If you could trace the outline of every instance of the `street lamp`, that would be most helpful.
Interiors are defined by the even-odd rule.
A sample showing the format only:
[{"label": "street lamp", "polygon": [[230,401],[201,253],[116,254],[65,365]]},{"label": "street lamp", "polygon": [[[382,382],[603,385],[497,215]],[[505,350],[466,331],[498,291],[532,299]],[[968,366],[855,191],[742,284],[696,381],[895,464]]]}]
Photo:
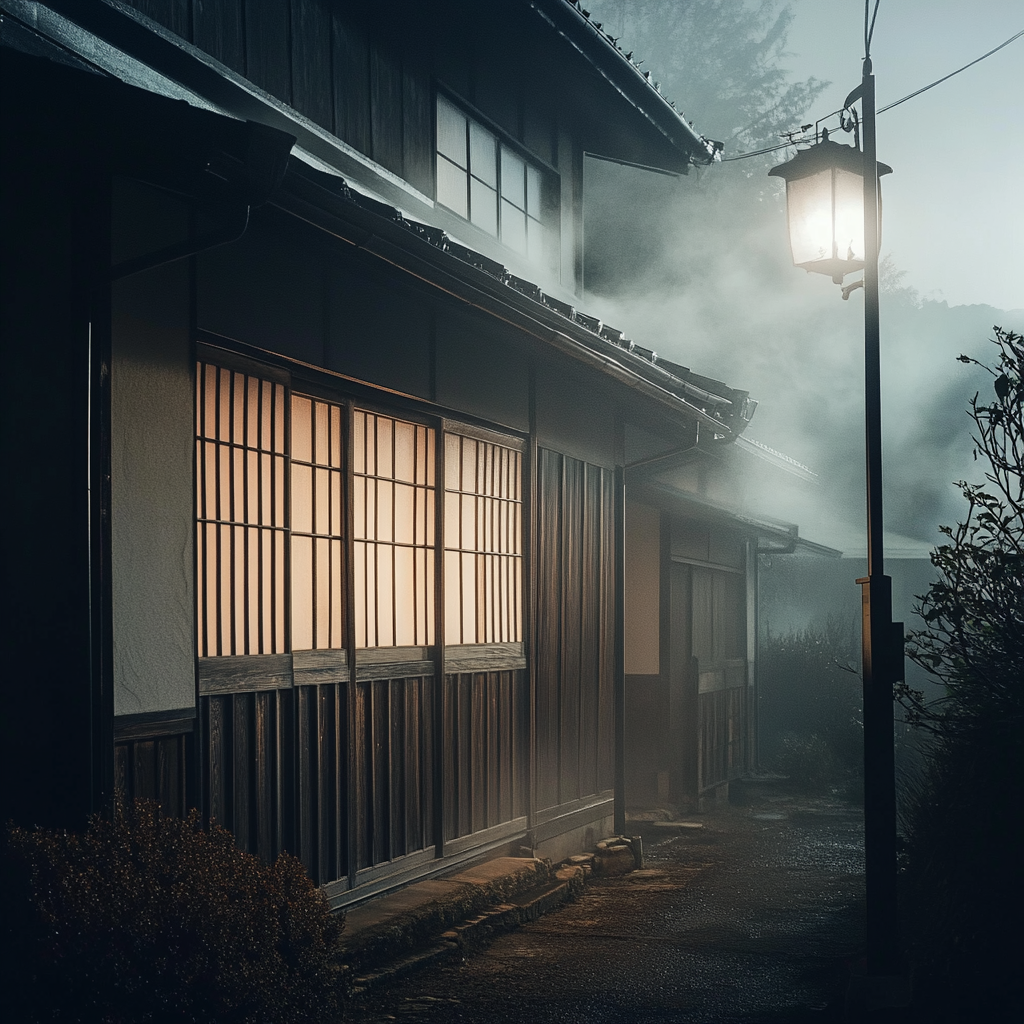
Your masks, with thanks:
[{"label": "street lamp", "polygon": [[845,128],[858,125],[852,105],[861,100],[864,150],[831,142],[825,132],[821,141],[768,173],[786,179],[789,228],[794,263],[808,271],[827,274],[839,285],[847,274],[863,269],[864,280],[843,288],[843,298],[862,285],[865,293],[865,397],[868,576],[856,582],[862,586],[862,654],[864,701],[865,831],[865,866],[867,897],[867,976],[864,997],[868,1007],[904,1005],[909,996],[904,983],[905,970],[900,951],[897,899],[896,814],[893,719],[893,685],[903,677],[903,628],[892,620],[891,579],[883,574],[880,376],[879,359],[878,255],[880,196],[878,179],[892,169],[876,161],[874,80],[870,58],[865,57],[861,85],[848,96],[843,108]]}]

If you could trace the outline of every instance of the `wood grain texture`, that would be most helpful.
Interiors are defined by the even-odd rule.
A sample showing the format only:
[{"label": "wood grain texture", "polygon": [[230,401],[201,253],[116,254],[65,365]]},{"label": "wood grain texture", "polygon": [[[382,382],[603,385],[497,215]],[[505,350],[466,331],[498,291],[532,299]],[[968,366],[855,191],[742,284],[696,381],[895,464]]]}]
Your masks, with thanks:
[{"label": "wood grain texture", "polygon": [[346,17],[339,4],[331,13],[332,23],[331,35],[334,100],[334,134],[366,156],[371,156],[370,82],[370,56],[369,41],[364,30]]},{"label": "wood grain texture", "polygon": [[329,131],[333,131],[333,111],[331,15],[323,0],[290,0],[291,26],[291,52],[292,104],[298,111]]},{"label": "wood grain texture", "polygon": [[245,51],[245,75],[252,83],[286,103],[291,103],[290,30],[289,5],[281,3],[268,3],[263,0],[246,0],[244,11]]},{"label": "wood grain texture", "polygon": [[245,61],[243,23],[243,0],[193,0],[193,41],[197,47],[239,74],[245,74]]},{"label": "wood grain texture", "polygon": [[403,170],[403,123],[402,110],[403,88],[401,63],[393,52],[377,40],[372,40],[370,50],[369,66],[370,78],[371,154],[373,159],[395,173],[401,175]]}]

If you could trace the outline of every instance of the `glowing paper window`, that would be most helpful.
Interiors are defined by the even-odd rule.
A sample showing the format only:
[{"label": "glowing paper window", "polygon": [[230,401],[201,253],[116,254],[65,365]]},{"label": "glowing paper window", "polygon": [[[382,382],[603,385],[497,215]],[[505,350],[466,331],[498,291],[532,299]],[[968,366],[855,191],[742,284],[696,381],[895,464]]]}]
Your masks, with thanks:
[{"label": "glowing paper window", "polygon": [[353,424],[354,604],[357,647],[428,646],[434,642],[435,432],[426,426],[356,409]]},{"label": "glowing paper window", "polygon": [[522,531],[521,452],[496,443],[452,433],[445,433],[445,542],[444,567],[446,644],[465,644],[518,642],[522,640]]},{"label": "glowing paper window", "polygon": [[285,652],[286,488],[285,386],[231,370],[200,363],[197,368],[196,422],[196,472],[199,653],[200,657]]},{"label": "glowing paper window", "polygon": [[293,650],[341,648],[343,644],[344,602],[343,552],[344,546],[342,408],[333,403],[294,394],[291,400],[291,644]]}]

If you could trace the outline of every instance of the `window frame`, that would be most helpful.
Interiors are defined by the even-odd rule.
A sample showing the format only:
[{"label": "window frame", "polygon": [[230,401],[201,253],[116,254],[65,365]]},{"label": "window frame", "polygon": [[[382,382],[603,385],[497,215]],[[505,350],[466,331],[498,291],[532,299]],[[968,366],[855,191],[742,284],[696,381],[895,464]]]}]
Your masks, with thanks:
[{"label": "window frame", "polygon": [[[200,695],[273,689],[308,683],[443,673],[525,668],[525,641],[528,631],[526,584],[528,572],[528,446],[525,438],[393,402],[386,404],[314,378],[312,374],[293,375],[287,367],[265,363],[201,341],[196,345],[194,432],[197,455],[193,478],[194,496],[196,657]],[[284,427],[284,578],[283,582],[284,650],[265,653],[201,654],[203,568],[199,535],[204,526],[199,503],[201,494],[200,425],[200,364],[283,387]],[[433,544],[426,543],[426,557],[432,564],[432,644],[357,647],[354,604],[360,599],[355,586],[355,497],[354,418],[358,412],[413,424],[432,433]],[[518,639],[512,641],[447,643],[445,615],[446,553],[450,550],[445,519],[445,451],[447,435],[467,438],[518,452],[518,515],[517,523],[518,586],[510,613],[517,622]],[[341,569],[343,613],[341,646],[295,650],[293,634],[294,597],[292,465],[293,461],[292,396],[341,408]]]},{"label": "window frame", "polygon": [[[550,270],[556,267],[559,244],[559,172],[527,149],[492,121],[449,91],[438,88],[434,99],[435,150],[435,202],[448,212],[466,222],[529,264]],[[463,144],[465,167],[442,149],[441,110],[444,103],[466,122]],[[495,177],[493,187],[488,184],[484,175],[476,173],[473,166],[473,127],[489,136],[494,146]],[[441,198],[442,184],[442,161],[454,167],[464,179],[464,211]],[[494,192],[494,231],[473,216],[473,182]],[[503,191],[506,156],[523,164],[522,204],[513,202],[511,189]],[[504,228],[505,206],[518,210],[523,216],[523,247],[513,244]],[[535,224],[539,237],[537,242],[532,241],[531,222]],[[538,209],[532,210],[531,195],[535,190]],[[536,175],[536,189],[531,188],[530,171]]]}]

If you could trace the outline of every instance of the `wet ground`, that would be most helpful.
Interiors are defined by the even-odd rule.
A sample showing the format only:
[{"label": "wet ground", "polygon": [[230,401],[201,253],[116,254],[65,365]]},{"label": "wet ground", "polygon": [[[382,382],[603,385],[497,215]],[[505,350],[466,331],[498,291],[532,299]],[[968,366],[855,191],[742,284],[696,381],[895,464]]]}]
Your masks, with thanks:
[{"label": "wet ground", "polygon": [[582,898],[506,936],[462,962],[419,974],[351,1009],[354,1022],[395,1020],[409,1024],[464,1021],[525,1024],[614,1022],[700,1024],[842,1021],[845,979],[863,944],[863,839],[861,810],[842,803],[768,792],[749,807],[731,807],[682,822],[632,821],[629,832],[643,835],[646,869],[615,878],[590,880]]}]

